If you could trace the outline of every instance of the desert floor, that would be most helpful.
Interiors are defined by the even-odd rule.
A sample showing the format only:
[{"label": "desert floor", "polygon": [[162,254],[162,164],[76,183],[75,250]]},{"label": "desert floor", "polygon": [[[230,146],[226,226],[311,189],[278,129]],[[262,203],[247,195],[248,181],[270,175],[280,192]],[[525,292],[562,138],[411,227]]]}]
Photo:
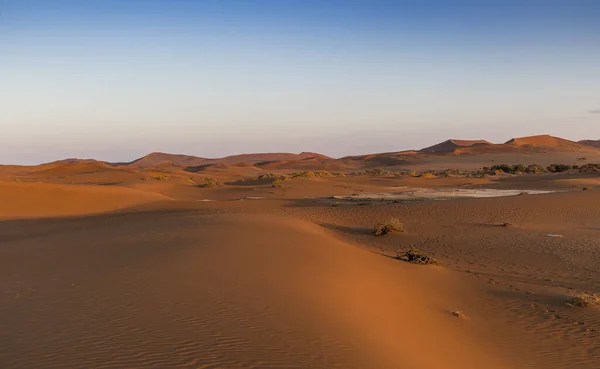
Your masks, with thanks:
[{"label": "desert floor", "polygon": [[[592,174],[560,174],[509,176],[500,178],[426,178],[352,176],[287,180],[280,189],[263,180],[239,180],[224,174],[222,187],[199,188],[203,175],[172,171],[162,176],[158,170],[141,173],[125,168],[105,168],[95,163],[37,168],[5,167],[0,175],[0,368],[409,368],[413,369],[494,368],[600,368],[600,308],[568,306],[567,296],[600,291],[600,176]],[[474,188],[551,190],[555,193],[505,197],[415,201],[337,201],[330,196],[397,191],[402,188]],[[415,247],[435,257],[442,265],[415,265],[395,259],[397,254]],[[398,217],[406,231],[378,237],[372,235],[375,223]]]}]

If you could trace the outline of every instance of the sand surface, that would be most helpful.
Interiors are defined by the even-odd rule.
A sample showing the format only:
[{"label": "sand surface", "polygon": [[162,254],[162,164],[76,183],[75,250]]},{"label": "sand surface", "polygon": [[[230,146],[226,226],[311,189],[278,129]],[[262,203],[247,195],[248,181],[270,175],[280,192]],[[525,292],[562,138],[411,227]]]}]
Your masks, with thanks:
[{"label": "sand surface", "polygon": [[[501,178],[425,178],[356,176],[292,179],[275,189],[269,180],[257,179],[253,168],[240,167],[211,173],[224,184],[211,188],[199,187],[206,175],[171,167],[151,168],[115,167],[86,163],[29,167],[6,167],[0,171],[0,338],[0,368],[425,368],[590,368],[600,368],[600,307],[569,307],[565,302],[569,294],[600,292],[600,186],[600,179],[596,174],[570,175],[514,176]],[[375,201],[368,194],[403,192],[480,194],[501,193],[494,190],[536,193],[518,196],[450,199],[443,201]],[[442,266],[408,264],[393,258],[415,246],[439,260]],[[371,235],[374,224],[394,217],[401,220],[407,232],[378,237]],[[360,197],[361,201],[336,202],[333,196]],[[459,310],[465,317],[452,315]]]}]

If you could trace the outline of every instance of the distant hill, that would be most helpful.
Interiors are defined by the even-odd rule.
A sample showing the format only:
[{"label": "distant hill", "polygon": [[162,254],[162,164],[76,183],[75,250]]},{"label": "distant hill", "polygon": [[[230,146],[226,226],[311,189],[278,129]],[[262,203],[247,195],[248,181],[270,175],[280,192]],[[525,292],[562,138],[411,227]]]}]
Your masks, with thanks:
[{"label": "distant hill", "polygon": [[417,152],[422,153],[428,154],[441,153],[449,153],[461,148],[466,148],[470,147],[479,146],[491,145],[491,143],[485,140],[464,140],[450,139],[448,140],[429,147],[422,149]]},{"label": "distant hill", "polygon": [[299,154],[289,153],[258,153],[234,155],[221,158],[207,158],[185,155],[179,155],[155,152],[133,161],[129,163],[119,165],[130,165],[140,167],[152,167],[170,165],[181,167],[198,167],[217,164],[261,163],[264,162],[289,161],[305,160],[314,158],[319,159],[332,159],[326,156],[317,153],[307,152],[303,152]]},{"label": "distant hill", "polygon": [[588,145],[548,135],[539,135],[535,136],[531,136],[518,138],[514,138],[506,142],[505,145],[509,145],[523,149],[538,150],[547,150],[555,152],[558,151],[587,151],[591,148]]},{"label": "distant hill", "polygon": [[221,163],[232,164],[244,162],[264,162],[283,161],[304,160],[313,158],[320,159],[332,159],[322,154],[308,152],[303,152],[299,154],[287,153],[259,153],[235,155],[213,160],[214,162]]},{"label": "distant hill", "polygon": [[582,141],[578,141],[578,143],[585,145],[592,146],[600,148],[600,140],[580,140]]},{"label": "distant hill", "polygon": [[198,166],[207,163],[208,159],[200,157],[185,155],[161,153],[159,152],[154,152],[126,164],[139,167],[152,167],[168,165],[180,166],[181,167]]}]

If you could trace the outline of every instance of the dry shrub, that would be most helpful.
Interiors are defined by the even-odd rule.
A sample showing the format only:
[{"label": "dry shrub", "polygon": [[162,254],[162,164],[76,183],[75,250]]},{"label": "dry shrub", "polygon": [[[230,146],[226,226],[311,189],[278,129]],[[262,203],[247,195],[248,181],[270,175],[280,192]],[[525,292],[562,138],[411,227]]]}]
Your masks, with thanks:
[{"label": "dry shrub", "polygon": [[206,179],[205,177],[205,183],[201,186],[205,188],[210,188],[217,187],[222,185],[222,182],[219,181],[214,179],[214,178],[207,177]]},{"label": "dry shrub", "polygon": [[405,252],[405,253],[401,254],[396,257],[399,260],[401,260],[415,264],[426,265],[430,264],[437,265],[441,264],[437,260],[421,251],[417,249],[409,249],[411,250]]},{"label": "dry shrub", "polygon": [[589,293],[579,295],[575,296],[571,296],[566,300],[566,304],[570,306],[585,307],[596,306],[600,306],[600,298],[598,295]]},{"label": "dry shrub", "polygon": [[382,223],[378,223],[375,227],[374,236],[380,236],[385,235],[392,232],[404,232],[403,224],[396,218],[392,218],[387,221]]},{"label": "dry shrub", "polygon": [[429,172],[426,172],[422,174],[421,173],[420,178],[431,179],[436,178],[438,177],[434,174]]},{"label": "dry shrub", "polygon": [[261,174],[256,178],[259,180],[267,179],[269,178],[273,178],[277,176],[273,173],[263,173],[265,174]]},{"label": "dry shrub", "polygon": [[451,314],[455,317],[462,319],[466,319],[467,318],[466,314],[461,311],[452,311]]},{"label": "dry shrub", "polygon": [[314,172],[314,175],[317,177],[330,177],[334,176],[329,172],[324,170],[318,170]]}]

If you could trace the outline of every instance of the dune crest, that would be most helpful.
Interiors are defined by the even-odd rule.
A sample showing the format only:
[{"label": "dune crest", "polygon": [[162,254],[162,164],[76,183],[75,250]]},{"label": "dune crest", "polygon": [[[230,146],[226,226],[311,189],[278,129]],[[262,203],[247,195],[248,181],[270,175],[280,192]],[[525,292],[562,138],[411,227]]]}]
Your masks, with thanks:
[{"label": "dune crest", "polygon": [[112,211],[146,203],[169,200],[169,197],[157,193],[143,191],[125,187],[111,186],[63,185],[59,184],[39,183],[5,182],[0,181],[0,218],[46,217],[82,215]]}]

